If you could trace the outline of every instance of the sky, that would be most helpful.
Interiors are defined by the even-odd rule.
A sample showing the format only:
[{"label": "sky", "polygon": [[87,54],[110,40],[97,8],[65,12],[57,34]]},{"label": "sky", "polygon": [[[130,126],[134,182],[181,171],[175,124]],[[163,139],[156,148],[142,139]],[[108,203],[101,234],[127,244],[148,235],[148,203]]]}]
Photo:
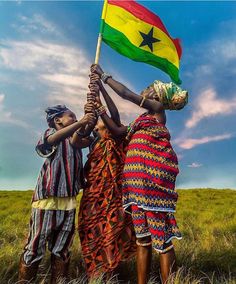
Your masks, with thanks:
[{"label": "sky", "polygon": [[[47,127],[44,110],[47,106],[62,103],[71,108],[79,118],[83,116],[83,106],[86,100],[89,69],[94,60],[102,5],[102,1],[44,2],[34,2],[14,1],[12,2],[0,2],[0,189],[33,189],[43,160],[35,152],[35,146],[40,136]],[[171,133],[173,146],[179,157],[180,171],[177,181],[177,188],[204,188],[208,187],[219,188],[236,188],[236,126],[236,2],[187,2],[137,1],[159,15],[172,37],[181,39],[183,51],[180,70],[180,76],[182,80],[182,87],[189,91],[189,103],[182,111],[167,111],[167,125]],[[160,70],[146,64],[134,62],[120,55],[103,43],[101,52],[100,63],[104,70],[135,92],[139,93],[156,79],[167,82],[171,79]],[[123,122],[127,124],[140,114],[143,110],[120,98],[108,89],[118,106]],[[86,160],[87,150],[83,154]]]}]

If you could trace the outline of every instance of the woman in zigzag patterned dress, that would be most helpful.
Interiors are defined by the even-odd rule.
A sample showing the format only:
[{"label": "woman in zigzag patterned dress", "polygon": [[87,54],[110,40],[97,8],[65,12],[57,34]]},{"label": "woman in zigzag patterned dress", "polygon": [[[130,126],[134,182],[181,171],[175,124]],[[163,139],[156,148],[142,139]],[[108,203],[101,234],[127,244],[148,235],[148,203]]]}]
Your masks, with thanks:
[{"label": "woman in zigzag patterned dress", "polygon": [[181,239],[181,234],[178,228],[174,215],[178,195],[175,189],[175,183],[178,172],[178,159],[171,145],[169,132],[165,125],[166,123],[165,109],[173,109],[178,110],[183,108],[187,104],[188,93],[182,90],[173,83],[167,84],[157,81],[142,92],[141,96],[137,95],[115,80],[109,75],[104,73],[99,65],[93,65],[90,70],[99,75],[103,82],[108,84],[118,95],[148,110],[127,127],[124,126],[118,127],[110,120],[106,113],[102,113],[101,117],[111,132],[117,135],[126,135],[129,143],[125,164],[123,178],[123,205],[124,209],[132,214],[132,218],[137,239],[137,262],[138,284],[145,284],[148,280],[151,263],[152,247],[156,251],[160,253],[160,262],[162,283],[166,283],[171,272],[176,271],[176,261],[175,252],[171,240],[174,238]]}]

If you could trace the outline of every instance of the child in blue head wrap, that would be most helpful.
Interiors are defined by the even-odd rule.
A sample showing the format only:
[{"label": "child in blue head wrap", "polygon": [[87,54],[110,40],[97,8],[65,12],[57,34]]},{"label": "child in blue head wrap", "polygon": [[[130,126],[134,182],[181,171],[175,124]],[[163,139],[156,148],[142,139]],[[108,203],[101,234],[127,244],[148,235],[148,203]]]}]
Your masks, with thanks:
[{"label": "child in blue head wrap", "polygon": [[88,104],[85,109],[86,113],[82,119],[78,121],[75,114],[64,105],[58,105],[46,108],[46,119],[49,127],[43,134],[36,147],[37,154],[46,159],[41,169],[32,199],[32,211],[30,223],[30,230],[29,237],[20,261],[19,272],[19,280],[29,282],[36,277],[39,264],[44,255],[47,243],[51,254],[51,283],[55,283],[60,278],[62,282],[66,282],[70,256],[70,250],[72,243],[75,227],[76,197],[83,184],[83,169],[81,148],[89,146],[92,141],[88,136],[96,124],[96,116],[91,112],[92,106]]}]

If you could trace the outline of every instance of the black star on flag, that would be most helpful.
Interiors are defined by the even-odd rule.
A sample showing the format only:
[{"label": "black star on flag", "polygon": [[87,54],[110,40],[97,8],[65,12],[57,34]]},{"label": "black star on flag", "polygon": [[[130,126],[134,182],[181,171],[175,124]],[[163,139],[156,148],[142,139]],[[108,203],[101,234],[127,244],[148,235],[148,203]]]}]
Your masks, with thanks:
[{"label": "black star on flag", "polygon": [[140,31],[139,32],[141,35],[143,39],[143,40],[139,46],[140,47],[145,46],[146,46],[146,44],[153,53],[153,44],[157,42],[160,42],[160,40],[156,38],[153,37],[153,27],[152,27],[148,34],[146,34]]}]

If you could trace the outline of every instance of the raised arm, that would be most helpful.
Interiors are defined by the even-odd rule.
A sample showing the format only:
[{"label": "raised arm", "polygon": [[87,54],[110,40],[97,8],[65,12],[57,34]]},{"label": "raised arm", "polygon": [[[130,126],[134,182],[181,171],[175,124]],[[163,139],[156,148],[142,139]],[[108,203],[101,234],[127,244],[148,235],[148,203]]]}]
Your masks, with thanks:
[{"label": "raised arm", "polygon": [[92,142],[93,144],[94,138],[90,136],[89,136],[94,128],[97,122],[97,118],[95,112],[95,107],[93,102],[87,102],[84,107],[84,111],[85,115],[89,115],[90,119],[88,124],[85,124],[78,129],[77,130],[70,139],[70,144],[77,148],[85,148],[91,145]]},{"label": "raised arm", "polygon": [[97,101],[95,104],[96,110],[99,116],[100,116],[107,128],[113,136],[114,138],[118,137],[125,136],[127,132],[127,127],[120,124],[121,125],[117,125],[113,120],[113,119],[108,116],[103,105],[102,105],[101,101]]},{"label": "raised arm", "polygon": [[[155,100],[147,99],[145,99],[141,96],[136,94],[130,90],[125,86],[111,77],[109,77],[106,81],[106,82],[118,95],[124,99],[128,100],[140,106],[142,103],[142,107],[150,111],[157,113],[163,111],[163,105],[159,102]],[[91,70],[91,72],[93,72],[97,74],[101,77],[104,73],[100,66],[98,65],[92,65]]]},{"label": "raised arm", "polygon": [[79,148],[80,149],[89,147],[94,141],[95,138],[91,136],[86,137],[80,136],[78,133],[77,137],[73,137],[73,141],[72,139],[71,143],[75,148]]},{"label": "raised arm", "polygon": [[[100,104],[102,104],[100,99],[99,92],[99,90],[102,94],[107,106],[109,111],[111,115],[111,118],[119,127],[121,124],[119,112],[114,102],[107,92],[102,83],[98,75],[94,73],[90,75],[90,82],[89,86],[91,93],[94,93],[96,98],[96,101]],[[97,90],[97,85],[99,88],[98,92]]]},{"label": "raised arm", "polygon": [[70,144],[76,148],[80,148],[80,149],[84,148],[89,147],[92,142],[93,142],[94,138],[90,136],[89,136],[94,128],[95,124],[96,124],[94,120],[94,122],[90,124],[88,124],[84,127],[79,128],[73,135],[70,139]]},{"label": "raised arm", "polygon": [[86,126],[84,125],[92,124],[93,120],[94,120],[94,116],[90,114],[86,114],[81,120],[74,123],[57,131],[53,134],[48,137],[47,142],[50,145],[55,145],[57,144],[66,138],[70,137],[71,136],[80,128]]},{"label": "raised arm", "polygon": [[[127,127],[121,125],[118,111],[114,103],[103,87],[98,75],[94,73],[90,75],[90,85],[89,83],[90,93],[89,99],[94,100],[94,105],[96,109],[97,115],[102,117],[101,118],[108,129],[113,136],[114,138],[126,135],[127,131]],[[108,116],[103,105],[102,104],[99,95],[99,91],[102,89],[105,98],[104,98],[107,103],[112,116],[116,116],[114,120]]]},{"label": "raised arm", "polygon": [[111,118],[119,127],[121,124],[119,112],[114,102],[107,92],[103,85],[101,81],[99,81],[99,84],[100,90],[106,103],[106,104],[111,115]]},{"label": "raised arm", "polygon": [[122,124],[118,125],[106,114],[108,113],[104,113],[100,115],[101,117],[101,118],[108,129],[114,137],[118,137],[125,136],[127,133],[127,126],[121,125]]}]

